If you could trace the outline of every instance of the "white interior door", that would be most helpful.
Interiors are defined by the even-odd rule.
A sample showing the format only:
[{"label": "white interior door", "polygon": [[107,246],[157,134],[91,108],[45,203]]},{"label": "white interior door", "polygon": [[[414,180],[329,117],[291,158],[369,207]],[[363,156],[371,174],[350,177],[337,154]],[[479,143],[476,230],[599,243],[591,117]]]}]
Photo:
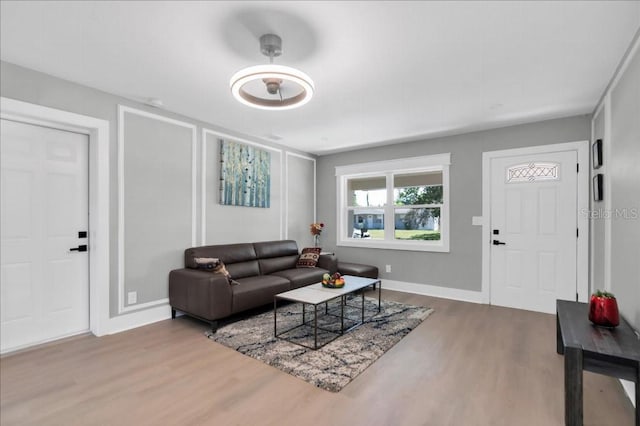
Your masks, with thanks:
[{"label": "white interior door", "polygon": [[0,152],[1,166],[1,249],[0,256],[1,282],[0,350],[4,352],[87,331],[89,326],[88,252],[69,250],[88,243],[87,238],[82,238],[78,232],[88,230],[88,136],[44,127],[11,121],[2,119],[1,124]]},{"label": "white interior door", "polygon": [[492,304],[549,313],[555,313],[556,299],[575,300],[577,291],[577,151],[565,151],[551,153],[495,158],[491,159],[491,218],[490,291]]}]

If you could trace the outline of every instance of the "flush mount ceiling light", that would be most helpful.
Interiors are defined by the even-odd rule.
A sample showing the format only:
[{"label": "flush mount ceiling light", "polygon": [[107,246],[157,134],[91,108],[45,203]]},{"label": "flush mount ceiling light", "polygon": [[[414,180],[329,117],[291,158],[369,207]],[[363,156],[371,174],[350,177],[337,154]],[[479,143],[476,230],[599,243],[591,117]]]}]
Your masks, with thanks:
[{"label": "flush mount ceiling light", "polygon": [[314,84],[310,77],[298,70],[290,67],[273,64],[273,58],[282,55],[282,41],[279,36],[272,34],[266,34],[260,37],[260,48],[262,53],[270,58],[270,64],[253,66],[241,70],[232,76],[230,83],[230,87],[233,95],[237,100],[246,105],[257,108],[271,110],[283,110],[295,108],[304,105],[312,98],[314,91]]}]

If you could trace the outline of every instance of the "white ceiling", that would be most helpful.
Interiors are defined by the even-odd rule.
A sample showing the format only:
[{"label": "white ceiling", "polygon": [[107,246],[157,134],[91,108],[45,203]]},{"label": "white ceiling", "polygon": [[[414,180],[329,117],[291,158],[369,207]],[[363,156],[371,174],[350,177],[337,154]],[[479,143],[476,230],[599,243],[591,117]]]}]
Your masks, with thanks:
[{"label": "white ceiling", "polygon": [[[4,2],[0,2],[0,59],[139,101],[154,97],[163,99],[165,109],[205,121],[237,133],[319,154],[376,144],[429,137],[592,112],[640,25],[640,1],[607,1],[341,2],[326,1],[244,2],[75,2]],[[259,36],[270,31],[283,38],[283,55],[274,62],[302,69],[314,79],[317,92],[309,104],[291,111],[266,111],[249,108],[231,98],[229,77],[243,67],[268,62],[259,51]]]}]

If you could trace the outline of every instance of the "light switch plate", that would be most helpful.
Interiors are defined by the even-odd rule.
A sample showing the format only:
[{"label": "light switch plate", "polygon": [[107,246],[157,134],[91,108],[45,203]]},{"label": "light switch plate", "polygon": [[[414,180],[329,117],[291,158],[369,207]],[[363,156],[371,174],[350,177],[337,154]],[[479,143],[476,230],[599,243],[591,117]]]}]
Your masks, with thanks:
[{"label": "light switch plate", "polygon": [[472,219],[472,225],[477,226],[482,226],[483,224],[483,217],[481,216],[473,216]]}]

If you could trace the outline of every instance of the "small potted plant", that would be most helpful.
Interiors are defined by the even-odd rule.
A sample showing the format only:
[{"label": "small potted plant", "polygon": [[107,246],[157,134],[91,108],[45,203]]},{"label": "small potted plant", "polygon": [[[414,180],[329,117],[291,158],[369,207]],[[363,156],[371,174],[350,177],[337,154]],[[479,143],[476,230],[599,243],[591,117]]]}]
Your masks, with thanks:
[{"label": "small potted plant", "polygon": [[615,327],[619,325],[619,312],[616,298],[612,293],[604,291],[598,290],[593,294],[591,296],[589,310],[589,320],[594,324],[607,327]]}]

